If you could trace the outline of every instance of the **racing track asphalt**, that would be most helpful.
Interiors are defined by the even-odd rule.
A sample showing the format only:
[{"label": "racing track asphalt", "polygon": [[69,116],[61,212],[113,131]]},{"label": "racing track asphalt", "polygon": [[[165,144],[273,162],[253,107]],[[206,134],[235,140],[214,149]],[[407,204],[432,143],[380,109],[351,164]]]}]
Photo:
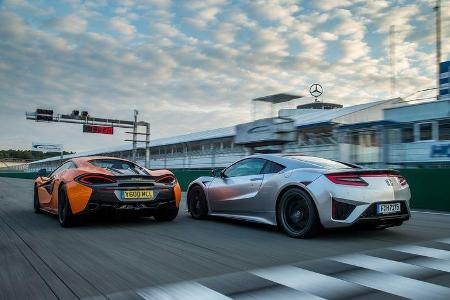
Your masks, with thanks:
[{"label": "racing track asphalt", "polygon": [[106,219],[100,220],[88,220],[78,227],[66,229],[60,227],[55,216],[44,214],[34,215],[32,205],[32,180],[0,178],[0,299],[75,299],[109,295],[123,291],[132,290],[231,273],[310,261],[316,259],[414,243],[418,243],[450,237],[450,215],[414,212],[411,220],[400,227],[378,231],[358,230],[354,229],[324,232],[318,237],[307,240],[293,239],[271,227],[221,219],[199,221],[191,219],[185,210],[184,202],[177,220],[167,223],[159,223],[150,218],[127,221]]}]

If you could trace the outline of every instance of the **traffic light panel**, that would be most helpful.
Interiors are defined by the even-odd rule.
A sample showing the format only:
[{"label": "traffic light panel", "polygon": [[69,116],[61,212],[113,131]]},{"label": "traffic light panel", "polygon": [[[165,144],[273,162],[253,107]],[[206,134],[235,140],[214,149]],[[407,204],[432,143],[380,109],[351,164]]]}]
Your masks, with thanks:
[{"label": "traffic light panel", "polygon": [[36,121],[53,121],[53,110],[41,109],[36,109]]}]

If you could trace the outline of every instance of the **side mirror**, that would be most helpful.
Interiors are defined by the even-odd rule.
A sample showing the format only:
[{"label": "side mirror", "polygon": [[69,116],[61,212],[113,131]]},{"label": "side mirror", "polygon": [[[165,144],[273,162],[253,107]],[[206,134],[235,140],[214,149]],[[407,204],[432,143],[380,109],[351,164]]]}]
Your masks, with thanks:
[{"label": "side mirror", "polygon": [[224,176],[222,174],[222,169],[220,168],[215,168],[214,170],[213,168],[211,172],[213,177],[220,177]]},{"label": "side mirror", "polygon": [[44,167],[43,169],[39,169],[37,173],[38,177],[43,177],[47,175],[47,171]]}]

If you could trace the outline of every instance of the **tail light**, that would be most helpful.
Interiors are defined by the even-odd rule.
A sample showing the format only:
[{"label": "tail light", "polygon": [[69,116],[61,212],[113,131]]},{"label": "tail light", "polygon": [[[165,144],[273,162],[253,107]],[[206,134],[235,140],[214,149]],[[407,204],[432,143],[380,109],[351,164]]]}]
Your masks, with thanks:
[{"label": "tail light", "polygon": [[364,180],[358,175],[356,174],[327,174],[326,177],[331,181],[336,184],[346,185],[357,186],[368,186],[368,183]]},{"label": "tail light", "polygon": [[325,176],[331,181],[336,184],[348,185],[359,186],[368,186],[368,183],[362,177],[394,177],[398,178],[398,181],[401,186],[407,186],[407,180],[397,172],[393,171],[368,171],[370,172],[352,173],[342,173],[326,174]]},{"label": "tail light", "polygon": [[89,175],[84,175],[77,178],[77,181],[83,184],[89,185],[102,184],[112,183],[116,182],[116,180],[110,177],[104,175],[96,174],[87,174]]},{"label": "tail light", "polygon": [[176,178],[174,176],[170,175],[166,175],[161,177],[156,180],[157,183],[160,183],[168,185],[174,185],[176,182]]}]

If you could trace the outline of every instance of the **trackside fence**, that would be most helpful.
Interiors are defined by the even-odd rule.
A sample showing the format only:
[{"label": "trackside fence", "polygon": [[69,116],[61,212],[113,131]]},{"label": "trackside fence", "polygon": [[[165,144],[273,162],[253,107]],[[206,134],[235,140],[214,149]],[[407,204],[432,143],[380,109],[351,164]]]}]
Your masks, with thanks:
[{"label": "trackside fence", "polygon": [[[411,208],[416,209],[442,211],[450,212],[450,168],[437,168],[431,169],[401,169],[400,172],[407,180],[410,186],[412,195],[411,204]],[[211,170],[199,170],[177,169],[172,171],[177,178],[184,192],[187,188],[190,182],[201,176],[211,176]],[[35,179],[38,175],[35,173],[19,172],[0,172],[0,177],[7,177],[27,179]]]}]

